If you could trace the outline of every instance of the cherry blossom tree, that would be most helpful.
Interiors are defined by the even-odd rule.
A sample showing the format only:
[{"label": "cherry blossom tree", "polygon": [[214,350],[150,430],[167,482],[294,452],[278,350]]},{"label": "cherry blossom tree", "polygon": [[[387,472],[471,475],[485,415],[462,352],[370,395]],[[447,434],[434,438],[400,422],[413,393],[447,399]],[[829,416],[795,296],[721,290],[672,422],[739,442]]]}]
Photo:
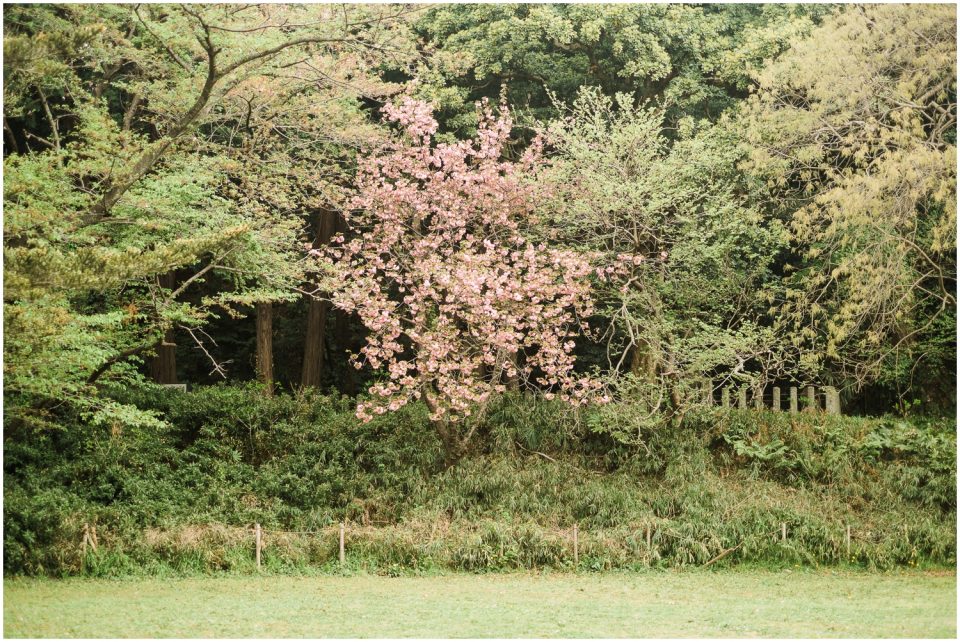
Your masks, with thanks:
[{"label": "cherry blossom tree", "polygon": [[473,432],[461,420],[479,411],[512,380],[544,390],[548,398],[558,397],[578,406],[603,398],[598,381],[574,374],[573,335],[588,330],[585,320],[592,311],[589,279],[593,271],[588,258],[571,250],[551,248],[531,241],[527,233],[535,223],[536,188],[532,180],[541,162],[541,144],[534,143],[517,163],[502,159],[513,121],[504,105],[497,117],[487,103],[478,105],[479,127],[476,139],[442,144],[434,141],[437,124],[427,103],[407,98],[383,108],[387,119],[402,126],[405,136],[361,160],[350,225],[361,233],[348,242],[337,236],[332,254],[337,285],[332,299],[337,308],[357,313],[369,332],[364,348],[352,359],[357,368],[366,364],[383,372],[383,378],[370,388],[371,400],[358,404],[357,414],[363,421],[423,398],[441,437],[449,463],[462,453]]}]

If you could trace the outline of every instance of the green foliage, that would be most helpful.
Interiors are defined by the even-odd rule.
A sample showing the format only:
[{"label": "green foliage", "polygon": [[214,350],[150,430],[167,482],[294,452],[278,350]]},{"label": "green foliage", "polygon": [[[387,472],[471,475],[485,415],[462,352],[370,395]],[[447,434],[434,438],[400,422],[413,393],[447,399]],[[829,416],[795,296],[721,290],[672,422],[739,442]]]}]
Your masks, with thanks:
[{"label": "green foliage", "polygon": [[661,421],[667,408],[679,414],[704,379],[724,377],[755,384],[775,375],[784,366],[783,337],[774,332],[767,317],[769,304],[779,293],[774,262],[786,243],[783,227],[751,203],[751,187],[737,167],[744,155],[740,140],[728,127],[687,120],[673,143],[666,138],[663,110],[635,103],[626,93],[610,98],[591,88],[583,88],[570,105],[558,104],[563,116],[543,127],[545,141],[555,152],[545,180],[553,193],[543,206],[545,237],[597,255],[613,276],[594,288],[605,330],[606,366],[614,375],[630,373],[620,386],[625,398],[646,400],[652,424]]},{"label": "green foliage", "polygon": [[[153,410],[168,423],[158,428],[92,427],[8,434],[4,445],[6,573],[116,575],[252,570],[252,524],[265,528],[264,565],[278,572],[336,569],[336,522],[348,520],[351,568],[390,573],[446,568],[479,571],[546,567],[571,568],[570,527],[580,524],[582,568],[700,566],[728,548],[743,543],[729,562],[771,564],[860,564],[879,567],[930,563],[949,564],[955,560],[956,434],[943,422],[724,411],[688,414],[682,425],[643,431],[631,447],[615,445],[598,410],[573,412],[560,403],[510,396],[493,406],[481,430],[490,445],[444,471],[442,447],[420,404],[364,425],[354,418],[350,399],[310,394],[265,398],[258,387],[215,386],[187,394],[153,388],[131,393],[122,401]],[[97,525],[100,548],[81,557],[82,525]],[[845,524],[852,524],[856,538],[848,559],[843,538]],[[636,405],[614,404],[621,415],[644,411]],[[777,541],[781,521],[788,523],[789,543]],[[645,527],[653,526],[653,548],[646,548]]]},{"label": "green foliage", "polygon": [[[408,411],[407,431],[401,414],[363,426],[353,416],[350,400],[308,396],[264,398],[259,387],[219,387],[188,394],[147,388],[145,393],[128,393],[125,403],[151,407],[166,423],[148,428],[87,426],[64,431],[10,434],[5,449],[6,490],[14,507],[33,498],[31,506],[4,518],[11,536],[11,559],[21,560],[18,567],[33,572],[47,567],[42,554],[60,537],[74,539],[83,522],[98,523],[126,538],[148,526],[171,524],[245,523],[262,522],[266,528],[294,525],[313,529],[368,509],[351,501],[371,495],[391,505],[400,501],[415,478],[436,464],[441,449],[431,432],[418,430],[425,424],[425,411],[419,407]],[[44,520],[54,505],[63,507],[64,524],[28,527],[35,520]],[[71,488],[67,499],[48,488]]]},{"label": "green foliage", "polygon": [[4,323],[12,340],[4,343],[7,420],[44,422],[50,405],[65,402],[101,421],[144,422],[150,417],[135,408],[101,402],[98,382],[136,384],[142,358],[152,356],[161,340],[170,343],[177,331],[214,360],[214,371],[225,372],[207,348],[217,342],[201,328],[218,315],[243,316],[254,303],[295,300],[306,277],[301,229],[312,212],[341,204],[355,146],[376,141],[378,134],[360,104],[360,96],[383,96],[396,90],[367,71],[373,51],[390,44],[401,63],[405,22],[385,8],[294,6],[260,8],[115,5],[12,5],[4,9],[5,86],[4,227]]},{"label": "green foliage", "polygon": [[[878,380],[904,397],[918,397],[917,389],[946,377],[955,383],[956,269],[956,8],[937,5],[915,9],[895,5],[849,8],[824,21],[807,39],[794,41],[788,53],[756,74],[758,90],[744,106],[738,119],[751,153],[745,167],[767,182],[773,200],[789,222],[798,260],[789,271],[785,304],[779,309],[780,323],[789,326],[812,371],[834,376],[851,389]],[[948,392],[936,402],[949,406],[953,392]]]},{"label": "green foliage", "polygon": [[[345,317],[329,323],[306,249],[365,231],[347,225],[358,148],[371,153],[386,140],[376,107],[402,91],[434,102],[441,111],[448,141],[473,133],[475,99],[503,95],[524,124],[512,133],[505,156],[520,156],[537,127],[544,130],[552,163],[539,188],[555,190],[537,212],[547,247],[566,246],[582,256],[644,255],[622,290],[610,280],[594,284],[604,341],[580,351],[582,369],[622,374],[620,396],[646,400],[649,425],[680,418],[703,377],[756,384],[780,376],[826,380],[851,391],[872,383],[903,412],[950,410],[955,401],[955,12],[947,7],[851,7],[780,5],[207,5],[9,5],[4,7],[4,250],[5,398],[8,422],[40,426],[55,420],[51,409],[65,402],[94,422],[145,425],[155,421],[148,410],[110,400],[105,387],[138,385],[149,364],[157,381],[170,378],[174,353],[191,381],[252,377],[257,370],[244,321],[258,303],[312,303],[277,311],[278,381],[297,384],[295,354],[305,347],[305,385],[336,381],[347,392],[360,388],[343,355],[362,343]],[[308,307],[309,341],[296,331]]]},{"label": "green foliage", "polygon": [[[266,567],[278,571],[336,568],[331,524],[351,522],[351,570],[570,568],[569,527],[580,523],[583,569],[698,566],[731,551],[720,563],[882,566],[956,563],[956,422],[921,415],[956,405],[956,10],[945,6],[631,5],[179,5],[8,5],[4,6],[4,556],[6,573],[102,576],[251,570],[249,525],[267,528]],[[309,392],[272,397],[253,385],[200,387],[184,395],[144,383],[148,362],[186,337],[198,355],[184,372],[226,376],[225,363],[254,374],[252,330],[239,322],[258,303],[297,303],[277,312],[277,348],[285,362],[302,347],[302,318],[309,307],[313,356],[328,367],[312,384],[343,378],[346,391],[360,387],[343,354],[363,343],[348,319],[317,303],[307,252],[345,230],[358,149],[376,150],[386,138],[374,107],[403,89],[440,107],[448,140],[472,132],[473,100],[502,93],[526,119],[504,155],[519,155],[537,128],[545,145],[537,211],[528,220],[545,248],[591,257],[604,272],[593,286],[601,342],[581,352],[578,367],[617,375],[614,403],[580,411],[519,393],[506,394],[465,423],[480,438],[458,467],[444,469],[443,450],[419,402],[363,425],[354,418],[355,399]],[[873,384],[896,400],[897,420],[698,409],[702,379],[759,385],[782,376],[818,378],[850,391]],[[101,546],[81,553],[83,525],[97,525]],[[295,383],[296,358],[277,377]],[[845,523],[855,530],[849,555],[842,534]]]},{"label": "green foliage", "polygon": [[530,110],[534,117],[544,119],[556,116],[549,93],[571,98],[581,86],[596,87],[608,95],[624,91],[637,98],[662,100],[672,125],[684,115],[713,118],[733,104],[745,88],[750,72],[784,49],[792,36],[806,33],[829,8],[794,5],[713,5],[493,4],[489,5],[435,5],[415,24],[430,52],[426,66],[419,70],[418,94],[444,108],[448,128],[462,132],[472,131],[472,102],[484,97],[494,98],[502,86],[510,103]]},{"label": "green foliage", "polygon": [[946,510],[956,510],[956,435],[952,425],[945,421],[917,420],[912,422],[891,418],[859,420],[824,414],[813,419],[772,412],[759,413],[738,411],[727,413],[720,411],[706,421],[719,419],[717,429],[732,450],[730,462],[750,467],[754,475],[762,475],[791,485],[816,483],[833,484],[847,494],[862,493],[879,499],[881,493],[889,495],[891,501],[914,501],[925,506]]}]

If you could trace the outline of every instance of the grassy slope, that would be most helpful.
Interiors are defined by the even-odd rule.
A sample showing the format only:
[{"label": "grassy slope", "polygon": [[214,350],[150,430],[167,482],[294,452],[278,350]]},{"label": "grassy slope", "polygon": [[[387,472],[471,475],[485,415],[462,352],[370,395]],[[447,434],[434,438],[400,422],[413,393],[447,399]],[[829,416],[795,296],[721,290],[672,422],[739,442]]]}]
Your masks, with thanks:
[{"label": "grassy slope", "polygon": [[956,637],[956,575],[903,572],[889,574],[739,571],[735,572],[681,572],[595,575],[535,574],[385,578],[367,576],[345,577],[223,577],[177,580],[6,580],[4,584],[4,637],[567,637]]}]

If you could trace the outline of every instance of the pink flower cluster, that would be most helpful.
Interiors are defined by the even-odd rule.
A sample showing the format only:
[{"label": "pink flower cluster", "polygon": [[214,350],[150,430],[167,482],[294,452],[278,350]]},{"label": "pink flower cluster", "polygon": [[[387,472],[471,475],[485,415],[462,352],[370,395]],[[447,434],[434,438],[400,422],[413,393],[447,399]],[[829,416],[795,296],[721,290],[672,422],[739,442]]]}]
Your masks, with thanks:
[{"label": "pink flower cluster", "polygon": [[[551,394],[580,405],[598,397],[599,383],[574,375],[573,336],[586,328],[585,321],[592,309],[589,279],[594,270],[586,258],[576,253],[533,243],[525,237],[536,204],[532,183],[526,180],[542,162],[539,142],[517,163],[501,160],[513,122],[505,106],[497,118],[487,104],[481,104],[477,139],[448,144],[433,144],[437,124],[428,105],[408,98],[383,110],[388,119],[403,126],[409,136],[360,161],[351,224],[361,235],[330,250],[340,273],[334,305],[358,314],[370,333],[360,355],[354,355],[354,364],[383,368],[386,378],[369,389],[376,400],[359,405],[357,413],[361,420],[399,408],[413,399],[426,398],[434,420],[458,420],[504,388],[507,377],[533,381]],[[513,355],[524,353],[519,365]]]}]

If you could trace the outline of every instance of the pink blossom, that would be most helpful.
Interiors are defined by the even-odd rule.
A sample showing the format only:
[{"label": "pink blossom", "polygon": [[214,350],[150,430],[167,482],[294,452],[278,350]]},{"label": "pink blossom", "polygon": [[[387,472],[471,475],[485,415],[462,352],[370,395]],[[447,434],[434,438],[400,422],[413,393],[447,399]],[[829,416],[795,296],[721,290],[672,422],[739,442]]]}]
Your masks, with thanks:
[{"label": "pink blossom", "polygon": [[[497,118],[487,102],[479,104],[479,130],[475,140],[437,144],[431,139],[438,129],[429,104],[407,98],[383,108],[386,118],[404,128],[406,137],[360,159],[350,222],[359,236],[348,242],[338,235],[329,251],[338,275],[334,304],[342,310],[357,313],[369,332],[359,355],[353,355],[354,366],[383,367],[384,380],[369,388],[374,400],[357,405],[357,416],[366,422],[376,414],[397,410],[412,399],[427,398],[433,420],[457,420],[468,416],[494,393],[504,392],[504,377],[536,381],[549,388],[545,394],[579,405],[598,398],[599,383],[574,375],[573,337],[586,327],[583,320],[592,314],[589,279],[594,272],[588,257],[527,240],[537,200],[533,179],[542,163],[542,143],[535,141],[517,163],[501,159],[513,123],[505,106]],[[511,356],[522,353],[525,357],[516,364]]]}]

